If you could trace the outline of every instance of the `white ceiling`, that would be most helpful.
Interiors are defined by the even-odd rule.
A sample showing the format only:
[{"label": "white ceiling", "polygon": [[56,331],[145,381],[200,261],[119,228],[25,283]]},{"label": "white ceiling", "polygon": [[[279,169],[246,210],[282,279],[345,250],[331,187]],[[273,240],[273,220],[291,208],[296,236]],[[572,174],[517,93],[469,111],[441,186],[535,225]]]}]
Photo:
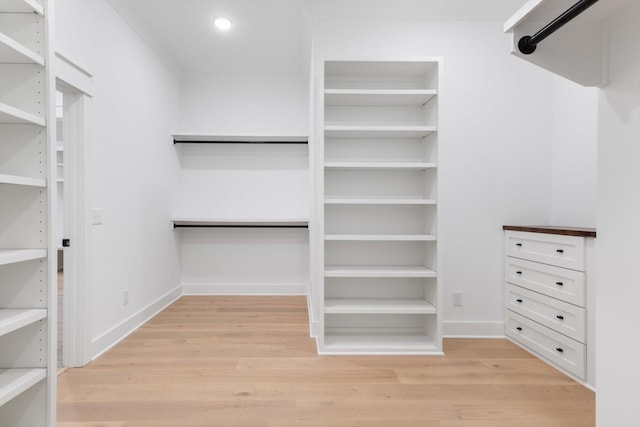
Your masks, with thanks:
[{"label": "white ceiling", "polygon": [[[303,76],[308,70],[311,42],[311,20],[391,19],[398,20],[491,20],[504,21],[523,4],[526,0],[107,0],[158,54],[180,75],[220,74],[225,75],[258,75]],[[230,32],[222,34],[212,29],[211,18],[223,14],[233,19],[234,27]]]}]

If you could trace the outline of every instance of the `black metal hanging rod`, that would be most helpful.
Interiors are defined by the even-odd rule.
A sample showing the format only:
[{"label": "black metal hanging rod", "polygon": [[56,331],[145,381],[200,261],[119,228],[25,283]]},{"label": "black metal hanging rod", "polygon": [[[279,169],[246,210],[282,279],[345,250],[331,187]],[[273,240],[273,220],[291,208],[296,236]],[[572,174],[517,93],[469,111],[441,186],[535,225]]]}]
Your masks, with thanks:
[{"label": "black metal hanging rod", "polygon": [[308,228],[308,225],[243,225],[237,224],[233,225],[231,224],[227,225],[215,224],[174,224],[173,228],[243,228],[256,229],[263,228],[270,229],[274,228],[295,229],[304,229]]},{"label": "black metal hanging rod", "polygon": [[272,141],[262,141],[234,140],[230,140],[226,141],[220,140],[200,140],[196,141],[186,140],[178,140],[174,139],[173,143],[176,144],[188,143],[189,144],[308,144],[308,140],[290,141],[280,141],[276,140]]},{"label": "black metal hanging rod", "polygon": [[518,43],[518,47],[521,53],[528,55],[535,51],[538,44],[550,35],[583,12],[599,0],[580,0],[551,22],[532,36],[525,36],[520,39]]}]

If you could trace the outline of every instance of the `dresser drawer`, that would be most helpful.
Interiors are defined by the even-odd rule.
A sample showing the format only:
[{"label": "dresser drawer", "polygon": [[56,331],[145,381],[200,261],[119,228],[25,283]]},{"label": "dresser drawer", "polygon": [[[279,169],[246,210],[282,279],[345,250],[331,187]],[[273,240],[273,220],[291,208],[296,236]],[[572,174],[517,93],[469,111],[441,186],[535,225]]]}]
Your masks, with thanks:
[{"label": "dresser drawer", "polygon": [[584,344],[579,343],[569,338],[535,322],[506,309],[506,335],[515,341],[532,350],[545,359],[582,379],[585,379],[585,367],[586,363],[585,358],[586,353]]},{"label": "dresser drawer", "polygon": [[510,257],[507,256],[505,266],[505,281],[567,302],[576,305],[583,307],[585,306],[585,273],[538,263]]},{"label": "dresser drawer", "polygon": [[511,284],[507,284],[506,289],[506,308],[552,329],[582,343],[585,343],[585,310],[576,306]]},{"label": "dresser drawer", "polygon": [[505,234],[505,251],[507,256],[515,257],[580,271],[584,271],[585,267],[585,251],[584,238],[575,236],[555,235],[525,232],[507,231]]}]

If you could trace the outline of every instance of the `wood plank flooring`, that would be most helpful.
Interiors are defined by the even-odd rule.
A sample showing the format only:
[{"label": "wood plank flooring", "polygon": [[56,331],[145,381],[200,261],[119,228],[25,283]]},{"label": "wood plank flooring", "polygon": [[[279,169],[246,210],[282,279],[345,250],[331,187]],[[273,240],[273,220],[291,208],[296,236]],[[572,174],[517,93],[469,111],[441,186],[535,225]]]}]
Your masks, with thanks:
[{"label": "wood plank flooring", "polygon": [[314,341],[309,336],[306,301],[305,297],[182,297],[114,348],[84,368],[66,370],[59,378],[58,427],[348,427],[593,427],[595,422],[593,393],[506,340],[445,340],[445,356],[368,357],[356,356],[317,356]]}]

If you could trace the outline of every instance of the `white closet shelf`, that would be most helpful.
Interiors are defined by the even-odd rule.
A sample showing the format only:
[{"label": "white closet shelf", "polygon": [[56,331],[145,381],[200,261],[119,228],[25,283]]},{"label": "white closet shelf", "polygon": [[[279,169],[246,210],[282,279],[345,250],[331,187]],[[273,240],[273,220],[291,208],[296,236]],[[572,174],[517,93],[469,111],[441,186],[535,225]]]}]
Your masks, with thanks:
[{"label": "white closet shelf", "polygon": [[329,124],[325,126],[325,137],[330,138],[422,138],[429,135],[438,129],[434,126],[400,125],[341,125]]},{"label": "white closet shelf", "polygon": [[365,298],[325,298],[325,313],[332,314],[434,314],[438,312],[435,307],[427,301],[423,299],[387,299]]},{"label": "white closet shelf", "polygon": [[6,35],[0,32],[0,63],[34,64],[44,66],[44,58]]},{"label": "white closet shelf", "polygon": [[226,142],[235,143],[240,143],[244,142],[249,143],[307,143],[309,138],[307,135],[286,135],[252,134],[224,134],[204,133],[180,132],[172,135],[175,142],[214,143],[222,143]]},{"label": "white closet shelf", "polygon": [[44,15],[44,10],[42,5],[37,2],[33,0],[0,0],[0,12],[27,13],[36,13],[42,16]]},{"label": "white closet shelf", "polygon": [[428,234],[328,234],[324,236],[326,241],[436,241],[436,236]]},{"label": "white closet shelf", "polygon": [[0,309],[0,336],[4,335],[41,320],[47,317],[47,309]]},{"label": "white closet shelf", "polygon": [[44,118],[35,115],[16,108],[5,104],[0,102],[0,124],[33,124],[41,126],[46,126],[46,122]]},{"label": "white closet shelf", "polygon": [[7,184],[28,186],[39,187],[46,187],[46,181],[45,179],[25,177],[20,176],[0,174],[0,184]]},{"label": "white closet shelf", "polygon": [[411,354],[442,354],[437,345],[429,337],[422,335],[347,335],[329,334],[325,336],[322,354],[362,354],[366,355],[379,354],[398,354],[402,355]]},{"label": "white closet shelf", "polygon": [[278,219],[268,218],[248,218],[242,219],[236,218],[232,219],[210,218],[173,218],[172,221],[175,226],[222,226],[278,226],[308,226],[309,220],[306,218],[282,218]]},{"label": "white closet shelf", "polygon": [[47,257],[47,253],[46,249],[0,249],[0,265],[4,265],[27,261],[32,260],[42,259]]},{"label": "white closet shelf", "polygon": [[333,161],[325,163],[325,169],[361,170],[423,170],[436,168],[436,163],[430,162],[350,162]]},{"label": "white closet shelf", "polygon": [[437,90],[432,90],[372,89],[325,89],[325,104],[337,106],[391,106],[424,105],[437,95]]},{"label": "white closet shelf", "polygon": [[436,200],[432,199],[410,198],[362,198],[330,197],[325,199],[325,204],[348,205],[436,205]]},{"label": "white closet shelf", "polygon": [[436,277],[436,272],[423,266],[325,266],[324,277],[351,277],[372,278],[376,277],[387,278],[427,278]]},{"label": "white closet shelf", "polygon": [[47,373],[45,368],[39,369],[0,369],[0,407],[13,399],[39,382],[46,378]]}]

